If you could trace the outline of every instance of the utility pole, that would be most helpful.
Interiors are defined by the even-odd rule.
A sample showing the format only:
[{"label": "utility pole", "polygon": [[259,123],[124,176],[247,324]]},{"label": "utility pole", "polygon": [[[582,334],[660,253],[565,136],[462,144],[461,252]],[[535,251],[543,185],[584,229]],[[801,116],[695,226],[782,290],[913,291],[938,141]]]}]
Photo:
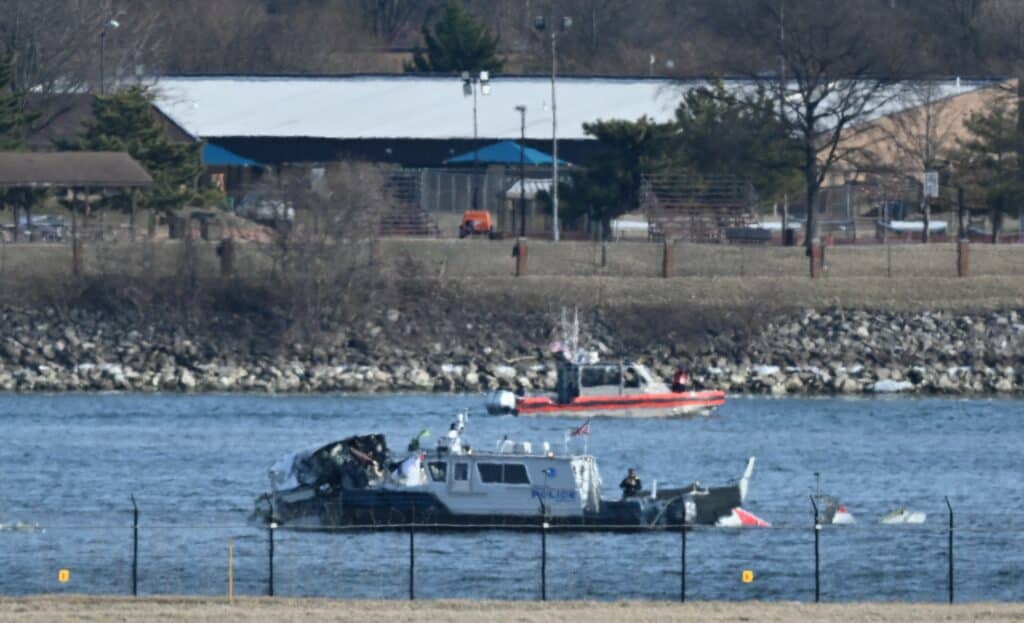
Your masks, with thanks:
[{"label": "utility pole", "polygon": [[[551,90],[552,134],[552,197],[553,201],[552,212],[552,236],[554,241],[559,241],[558,200],[558,160],[556,87],[557,65],[557,42],[558,34],[567,32],[572,25],[572,18],[564,16],[559,19],[558,28],[552,27],[551,32],[551,53],[552,57]],[[546,27],[546,19],[541,15],[535,19],[535,28],[542,33]]]},{"label": "utility pole", "polygon": [[111,19],[103,25],[100,35],[100,71],[99,90],[101,95],[105,93],[105,43],[108,27],[115,29],[119,28],[120,24],[116,19]]},{"label": "utility pole", "polygon": [[474,161],[473,172],[473,186],[472,207],[475,211],[479,209],[479,197],[477,179],[479,172],[478,141],[477,91],[486,96],[490,94],[489,71],[482,71],[477,75],[472,75],[467,71],[463,71],[461,75],[463,83],[463,96],[472,96],[473,100],[473,157]]},{"label": "utility pole", "polygon": [[526,217],[525,188],[525,117],[527,109],[525,105],[519,105],[514,108],[520,113],[521,121],[521,132],[520,155],[519,171],[520,175],[520,237],[525,238],[526,228],[525,229]]}]

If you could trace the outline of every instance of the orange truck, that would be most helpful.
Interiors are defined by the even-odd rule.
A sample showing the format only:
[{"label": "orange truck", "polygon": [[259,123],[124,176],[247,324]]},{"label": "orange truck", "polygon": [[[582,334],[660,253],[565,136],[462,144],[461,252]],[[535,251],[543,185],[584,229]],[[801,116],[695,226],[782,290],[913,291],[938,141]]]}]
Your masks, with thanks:
[{"label": "orange truck", "polygon": [[472,236],[487,236],[493,239],[498,237],[493,225],[492,217],[488,211],[484,210],[469,210],[464,212],[459,228],[459,238],[464,238]]}]

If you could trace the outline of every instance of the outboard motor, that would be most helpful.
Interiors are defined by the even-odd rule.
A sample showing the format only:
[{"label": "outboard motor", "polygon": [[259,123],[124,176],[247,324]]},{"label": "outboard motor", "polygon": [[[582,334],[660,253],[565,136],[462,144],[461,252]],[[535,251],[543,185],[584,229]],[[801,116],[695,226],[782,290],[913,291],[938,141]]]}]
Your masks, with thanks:
[{"label": "outboard motor", "polygon": [[495,390],[488,393],[486,399],[485,403],[488,413],[493,415],[510,414],[515,413],[516,407],[516,395],[510,391],[504,390]]}]

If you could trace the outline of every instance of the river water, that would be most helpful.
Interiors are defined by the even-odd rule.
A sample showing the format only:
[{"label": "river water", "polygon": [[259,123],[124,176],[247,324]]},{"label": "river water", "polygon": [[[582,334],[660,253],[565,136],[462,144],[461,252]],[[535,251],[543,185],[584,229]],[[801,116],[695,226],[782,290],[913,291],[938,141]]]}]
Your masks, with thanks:
[{"label": "river water", "polygon": [[[1024,600],[1024,451],[1024,401],[995,399],[792,399],[734,398],[713,417],[684,420],[593,420],[588,444],[601,466],[606,497],[618,496],[616,485],[628,467],[637,467],[646,484],[722,483],[739,476],[749,455],[759,458],[745,507],[775,525],[763,530],[700,529],[687,535],[687,599],[814,599],[814,533],[809,495],[815,491],[815,472],[822,473],[822,490],[841,497],[859,522],[852,527],[826,527],[821,534],[821,588],[823,600],[945,600],[947,596],[947,517],[944,495],[955,508],[955,587],[957,600]],[[227,591],[228,543],[232,541],[235,591],[263,595],[268,585],[268,533],[247,523],[254,496],[266,489],[266,469],[279,455],[356,433],[383,432],[397,449],[423,428],[442,435],[458,409],[471,410],[468,438],[480,448],[505,436],[558,446],[579,420],[485,416],[480,396],[89,395],[0,395],[0,595],[47,592],[124,593],[131,591],[132,530],[131,495],[140,507],[138,587],[141,594],[221,594]],[[557,599],[679,599],[681,535],[555,533],[548,536],[547,596]],[[279,529],[275,539],[275,593],[282,596],[405,597],[408,593],[408,535],[393,533],[301,533]],[[416,535],[416,597],[536,599],[540,594],[540,535],[535,533],[480,532]],[[883,526],[878,518],[897,505],[929,513],[923,526]],[[58,569],[69,569],[70,581],[58,583]],[[743,570],[753,571],[754,582],[740,582]]]}]

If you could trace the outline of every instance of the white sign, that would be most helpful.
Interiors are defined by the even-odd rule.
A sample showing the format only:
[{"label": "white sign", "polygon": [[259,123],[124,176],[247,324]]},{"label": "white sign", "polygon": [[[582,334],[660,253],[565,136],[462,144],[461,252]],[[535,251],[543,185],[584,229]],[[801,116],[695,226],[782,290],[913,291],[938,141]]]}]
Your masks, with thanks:
[{"label": "white sign", "polygon": [[939,177],[937,171],[928,171],[924,173],[924,193],[925,197],[939,197]]}]

